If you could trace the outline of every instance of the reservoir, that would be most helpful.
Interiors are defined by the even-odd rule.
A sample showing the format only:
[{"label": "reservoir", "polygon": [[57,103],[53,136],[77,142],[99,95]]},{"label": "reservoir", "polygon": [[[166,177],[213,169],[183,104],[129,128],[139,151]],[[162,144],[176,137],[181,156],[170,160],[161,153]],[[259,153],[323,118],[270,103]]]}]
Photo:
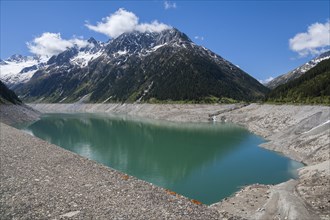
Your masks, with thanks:
[{"label": "reservoir", "polygon": [[115,169],[196,200],[200,201],[205,204],[211,204],[231,195],[245,185],[256,183],[267,184],[276,184],[297,176],[297,168],[302,168],[302,164],[289,159],[275,152],[257,146],[266,141],[243,128],[232,124],[214,123],[178,123],[132,118],[125,116],[114,116],[95,114],[47,114],[37,121],[21,129],[35,136],[66,149]]}]

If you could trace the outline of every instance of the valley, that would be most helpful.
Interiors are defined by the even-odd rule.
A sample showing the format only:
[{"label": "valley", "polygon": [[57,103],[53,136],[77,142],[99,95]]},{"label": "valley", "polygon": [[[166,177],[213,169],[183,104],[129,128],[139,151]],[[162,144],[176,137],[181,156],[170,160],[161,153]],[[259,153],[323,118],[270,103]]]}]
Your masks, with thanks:
[{"label": "valley", "polygon": [[[78,113],[83,112],[102,112],[118,114],[127,114],[133,117],[141,117],[183,122],[188,121],[208,121],[211,113],[222,112],[216,119],[240,124],[252,131],[264,137],[269,141],[262,146],[282,153],[296,160],[304,162],[307,166],[299,170],[299,178],[275,186],[254,184],[243,188],[233,196],[209,207],[192,205],[191,210],[186,213],[193,217],[196,210],[204,218],[212,213],[213,217],[208,218],[231,218],[264,219],[266,215],[271,218],[275,216],[292,219],[296,218],[303,219],[319,218],[326,219],[329,214],[327,207],[321,208],[326,204],[327,194],[327,186],[329,179],[329,158],[327,153],[329,136],[329,124],[327,120],[330,114],[329,108],[320,106],[260,105],[254,104],[237,108],[232,105],[164,105],[137,104],[37,104],[29,106],[45,113],[56,112]],[[2,124],[2,128],[15,133],[17,140],[10,139],[15,143],[20,140],[22,135],[27,144],[38,142],[35,138],[18,131],[13,131]],[[172,201],[171,197],[178,202],[182,199],[173,193],[167,194],[164,190],[163,195]],[[9,133],[2,132],[3,143],[7,143]],[[82,213],[75,213],[79,216],[89,216],[88,208]],[[129,216],[135,216],[134,211],[136,206],[133,206]],[[156,211],[162,206],[148,206]],[[67,155],[73,154],[59,149],[57,149]],[[189,201],[182,201],[181,204],[189,205]],[[182,206],[175,208],[170,208],[173,212]],[[101,209],[97,209],[100,211],[99,216],[103,215]],[[171,216],[183,217],[182,213],[178,215]],[[158,197],[156,192],[152,197]],[[52,153],[53,145],[49,149]],[[41,161],[44,154],[40,154]],[[71,164],[73,169],[77,165]],[[136,192],[129,190],[129,194]],[[274,212],[273,206],[277,207]],[[66,187],[64,181],[62,186]],[[100,181],[99,177],[94,177]],[[125,192],[123,196],[128,196]]]},{"label": "valley", "polygon": [[[0,219],[189,219],[260,220],[277,219],[326,220],[330,219],[330,64],[329,19],[316,21],[328,14],[329,3],[301,1],[288,4],[282,1],[244,3],[216,1],[206,2],[164,1],[128,2],[124,1],[104,2],[80,1],[78,6],[68,2],[14,2],[1,2],[1,27],[0,92]],[[141,13],[141,19],[132,11],[125,9],[122,4]],[[118,9],[107,16],[103,14],[109,7]],[[279,8],[284,16],[273,15]],[[167,24],[157,21],[154,17],[162,18]],[[18,43],[25,43],[25,49]]]}]

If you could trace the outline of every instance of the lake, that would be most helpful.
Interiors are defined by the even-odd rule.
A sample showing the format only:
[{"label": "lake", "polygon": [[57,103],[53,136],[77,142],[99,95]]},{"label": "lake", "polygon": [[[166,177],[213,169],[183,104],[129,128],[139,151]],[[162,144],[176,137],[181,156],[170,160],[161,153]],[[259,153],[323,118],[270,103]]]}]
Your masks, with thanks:
[{"label": "lake", "polygon": [[205,204],[215,203],[239,190],[242,186],[255,183],[270,184],[276,184],[297,177],[297,169],[304,165],[276,153],[257,146],[266,141],[243,128],[232,124],[216,123],[179,123],[130,118],[126,116],[114,116],[95,114],[47,114],[34,123],[22,128],[26,132],[73,152],[96,161],[110,167],[154,184],[171,190],[190,198],[198,200]]}]

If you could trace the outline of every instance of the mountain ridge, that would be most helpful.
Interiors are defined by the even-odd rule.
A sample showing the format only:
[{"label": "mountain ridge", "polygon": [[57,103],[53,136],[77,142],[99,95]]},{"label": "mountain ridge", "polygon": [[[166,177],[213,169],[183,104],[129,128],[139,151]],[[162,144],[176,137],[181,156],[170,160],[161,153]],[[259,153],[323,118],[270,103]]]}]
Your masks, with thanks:
[{"label": "mountain ridge", "polygon": [[302,65],[287,73],[279,76],[275,78],[269,82],[265,84],[268,88],[273,89],[281,85],[298,78],[304,74],[306,72],[315,66],[322,61],[328,59],[330,59],[330,51],[328,51],[321,54],[315,58]]},{"label": "mountain ridge", "polygon": [[105,43],[99,42],[92,38],[88,39],[90,44],[83,48],[73,47],[49,59],[46,64],[39,65],[29,80],[23,83],[19,83],[13,86],[14,90],[25,100],[30,101],[64,102],[75,102],[81,99],[91,102],[147,102],[151,100],[193,100],[198,101],[208,98],[229,98],[237,100],[253,100],[263,97],[268,90],[255,79],[222,57],[207,49],[192,42],[188,36],[176,29],[172,28],[161,32],[137,32],[125,33]]},{"label": "mountain ridge", "polygon": [[22,104],[21,100],[17,97],[17,96],[12,90],[8,89],[6,85],[0,80],[0,104]]},{"label": "mountain ridge", "polygon": [[266,100],[270,102],[287,103],[294,103],[317,104],[330,104],[330,59],[325,59],[320,62],[315,66],[299,77],[288,82],[278,86],[267,95]]}]

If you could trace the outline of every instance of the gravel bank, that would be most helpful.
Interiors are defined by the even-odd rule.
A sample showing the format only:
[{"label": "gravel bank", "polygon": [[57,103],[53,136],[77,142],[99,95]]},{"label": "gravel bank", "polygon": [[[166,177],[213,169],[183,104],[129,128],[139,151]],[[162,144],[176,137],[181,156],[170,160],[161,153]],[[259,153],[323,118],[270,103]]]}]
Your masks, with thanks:
[{"label": "gravel bank", "polygon": [[163,120],[184,122],[191,121],[199,122],[200,121],[208,121],[211,115],[220,111],[224,111],[229,110],[242,105],[208,105],[198,104],[194,105],[190,104],[123,104],[28,104],[33,108],[43,113],[73,113],[77,112],[96,113],[122,114],[146,118]]},{"label": "gravel bank", "polygon": [[41,113],[28,106],[24,104],[20,105],[8,104],[0,104],[0,122],[5,123],[11,125],[9,124],[28,122],[34,121],[38,119],[41,114]]},{"label": "gravel bank", "polygon": [[0,195],[0,219],[57,219],[71,217],[77,219],[189,219],[214,219],[225,218],[216,210],[204,205],[199,205],[188,199],[166,190],[109,168],[24,133],[21,131],[1,123],[0,149],[1,169],[0,178],[1,182]]},{"label": "gravel bank", "polygon": [[330,159],[329,151],[330,149],[330,132],[330,107],[324,106],[303,106],[281,105],[262,105],[252,104],[248,106],[218,115],[218,118],[225,121],[243,125],[251,131],[265,138],[270,141],[262,145],[262,147],[280,152],[293,159],[309,165],[322,162]]},{"label": "gravel bank", "polygon": [[[148,183],[130,177],[129,180],[140,183],[144,186],[130,188],[125,191],[118,201],[126,206],[127,204],[120,201],[125,200],[129,204],[130,216],[124,215],[122,206],[112,206],[108,204],[109,209],[102,208],[104,199],[98,201],[94,197],[105,188],[109,188],[111,192],[116,189],[121,190],[122,184],[117,185],[116,178],[119,178],[125,174],[116,174],[120,177],[114,177],[114,184],[102,186],[96,183],[104,180],[93,182],[94,192],[90,191],[86,198],[92,197],[93,208],[100,207],[101,212],[95,212],[94,216],[106,216],[102,213],[111,210],[114,214],[107,215],[122,218],[171,218],[208,219],[217,218],[224,219],[232,217],[251,219],[330,219],[330,160],[330,107],[320,106],[263,105],[252,104],[247,106],[239,105],[166,105],[135,104],[33,104],[32,107],[44,113],[67,112],[98,112],[114,114],[126,114],[141,117],[174,121],[205,121],[210,120],[211,116],[216,116],[217,120],[231,122],[243,125],[253,132],[266,138],[270,141],[261,146],[282,153],[289,157],[309,165],[300,170],[298,179],[273,186],[256,184],[245,187],[231,197],[209,207],[195,205],[185,198],[173,195],[160,188],[152,186]],[[78,176],[73,179],[72,185],[77,185],[80,193],[87,189],[79,186],[80,178],[84,179],[89,166],[95,163],[66,151],[65,153],[80,158],[80,163],[74,160],[69,164]],[[53,217],[65,214],[87,217],[92,215],[87,214],[92,208],[84,202],[80,209],[65,209],[65,205],[58,211],[54,205],[47,210],[55,209]],[[46,189],[56,194],[62,188],[69,187],[64,181],[61,187],[54,189],[56,185]],[[44,154],[38,167],[45,163],[54,163],[53,158],[49,161]],[[147,210],[145,215],[139,215],[134,211],[142,208],[143,212],[150,207],[158,211]],[[108,172],[119,173],[97,164],[102,168],[101,176]],[[28,179],[19,177],[31,185],[30,192],[36,185]],[[143,204],[154,204],[150,206],[143,206],[135,196],[137,192],[141,198]],[[17,190],[8,194],[7,201],[11,196],[21,192]],[[55,170],[58,174],[53,178],[63,174],[63,169]],[[25,156],[29,158],[31,154],[38,157],[39,150],[37,154],[30,152]],[[32,176],[39,172],[35,167],[33,173],[27,174]],[[117,197],[111,197],[111,204],[117,201]],[[18,140],[23,132],[16,131]],[[54,170],[54,165],[48,171],[49,176]],[[176,200],[172,203],[168,203],[173,196]],[[55,145],[48,149],[50,155]],[[6,212],[17,205],[10,205]],[[11,176],[16,176],[19,172],[15,171]],[[68,176],[62,177],[68,182]],[[36,206],[40,203],[33,203],[32,207]],[[10,132],[2,139],[7,139]],[[192,211],[185,215],[187,209]],[[66,196],[68,191],[60,195]],[[6,213],[5,208],[0,213]],[[57,151],[64,151],[56,147]],[[92,173],[92,177],[99,178]],[[8,191],[12,186],[12,182],[9,186]],[[19,190],[27,186],[22,187],[18,186]],[[41,141],[45,145],[51,145]],[[145,186],[149,190],[143,190]],[[74,198],[74,204],[78,204]],[[141,195],[145,193],[150,196]],[[6,155],[5,151],[1,155]],[[57,164],[67,164],[62,162]],[[39,196],[34,197],[39,200]],[[16,201],[21,205],[21,201]],[[178,207],[178,203],[183,205]]]}]

